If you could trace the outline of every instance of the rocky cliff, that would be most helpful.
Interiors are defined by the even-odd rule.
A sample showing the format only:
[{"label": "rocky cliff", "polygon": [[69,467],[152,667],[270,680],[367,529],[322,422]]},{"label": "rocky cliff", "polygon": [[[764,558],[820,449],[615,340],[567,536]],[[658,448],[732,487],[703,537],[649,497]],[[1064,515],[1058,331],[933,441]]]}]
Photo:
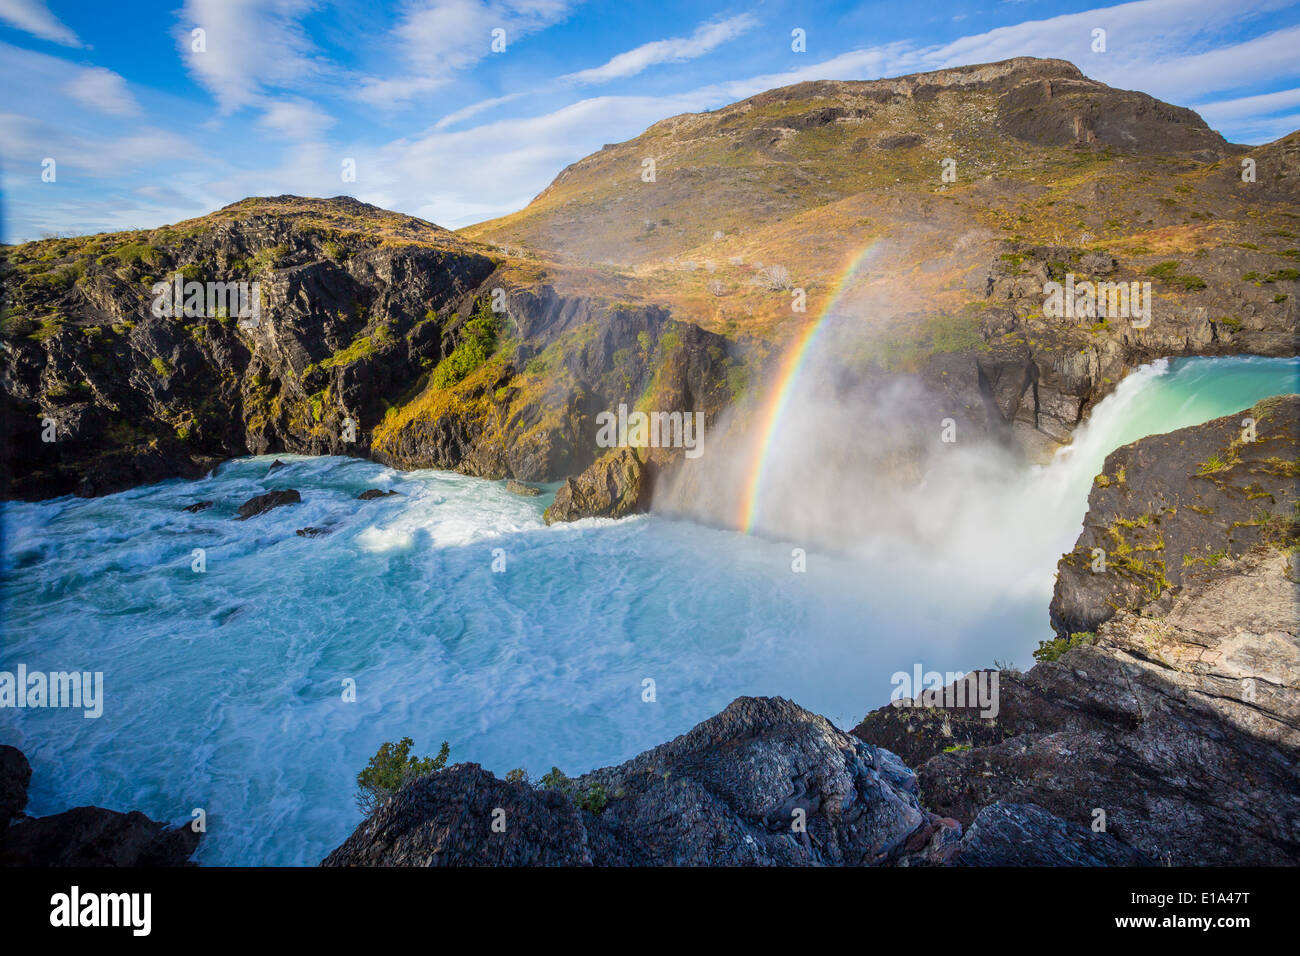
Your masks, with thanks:
[{"label": "rocky cliff", "polygon": [[[1064,61],[1021,59],[864,83],[812,82],[774,90],[715,111],[673,117],[570,166],[525,211],[457,233],[350,199],[256,198],[162,229],[40,241],[3,249],[4,312],[0,378],[5,497],[102,494],[167,477],[198,475],[226,457],[278,451],[365,455],[401,467],[439,467],[492,478],[569,481],[549,514],[552,521],[646,508],[658,473],[682,463],[673,451],[615,451],[597,446],[595,416],[624,402],[633,408],[704,412],[709,428],[728,407],[742,429],[765,399],[765,381],[790,342],[836,300],[843,343],[840,374],[871,389],[905,378],[970,435],[1015,442],[1031,457],[1049,453],[1135,365],[1164,355],[1297,354],[1297,134],[1250,151],[1226,143],[1192,112],[1090,80]],[[1152,283],[1151,320],[1046,315],[1043,285],[1065,280]],[[152,315],[155,282],[258,283],[256,327],[218,306],[180,315]],[[874,253],[846,285],[847,268],[866,248]]]}]

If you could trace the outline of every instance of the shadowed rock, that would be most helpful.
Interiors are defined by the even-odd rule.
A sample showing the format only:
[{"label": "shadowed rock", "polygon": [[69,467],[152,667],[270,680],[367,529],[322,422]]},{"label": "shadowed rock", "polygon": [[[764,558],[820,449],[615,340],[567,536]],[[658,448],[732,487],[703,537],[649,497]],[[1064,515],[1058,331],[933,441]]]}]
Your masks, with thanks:
[{"label": "shadowed rock", "polygon": [[269,492],[252,498],[239,507],[236,520],[245,520],[264,513],[277,507],[301,502],[301,496],[297,490],[288,489]]},{"label": "shadowed rock", "polygon": [[188,827],[170,828],[137,811],[122,813],[98,807],[80,807],[44,817],[26,817],[21,812],[26,803],[32,768],[18,749],[0,745],[0,867],[143,867],[187,865],[202,836]]},{"label": "shadowed rock", "polygon": [[184,507],[183,510],[190,513],[198,513],[212,507],[214,503],[213,501],[201,501]]},{"label": "shadowed rock", "polygon": [[[934,847],[955,850],[960,827],[926,812],[917,801],[914,776],[894,755],[840,732],[826,720],[780,698],[738,698],[722,712],[683,735],[624,764],[567,781],[563,792],[503,781],[469,763],[410,782],[326,858],[324,865],[509,865],[514,864],[653,865],[843,865],[934,861]],[[493,833],[493,810],[505,809],[505,833]],[[590,798],[603,791],[607,804]]]},{"label": "shadowed rock", "polygon": [[1108,834],[1067,822],[1032,804],[1011,804],[999,802],[983,809],[973,821],[952,861],[957,866],[1150,866],[1153,862]]},{"label": "shadowed rock", "polygon": [[0,744],[0,835],[4,832],[11,818],[20,814],[27,802],[27,790],[31,777],[31,768],[24,754],[16,748]]},{"label": "shadowed rock", "polygon": [[357,496],[358,500],[367,501],[392,496],[400,496],[399,492],[391,490],[367,489]]}]

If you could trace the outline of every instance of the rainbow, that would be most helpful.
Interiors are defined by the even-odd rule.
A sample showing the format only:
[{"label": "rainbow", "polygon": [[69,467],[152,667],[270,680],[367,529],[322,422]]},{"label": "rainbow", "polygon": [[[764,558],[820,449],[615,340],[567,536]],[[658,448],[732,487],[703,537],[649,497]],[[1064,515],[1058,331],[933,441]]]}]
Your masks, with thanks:
[{"label": "rainbow", "polygon": [[827,327],[838,302],[878,243],[872,242],[852,258],[835,283],[826,304],[817,316],[798,336],[785,355],[780,365],[774,387],[766,404],[760,412],[758,438],[748,481],[740,501],[738,524],[748,535],[753,533],[774,441],[781,428],[792,395],[814,345],[823,329]]}]

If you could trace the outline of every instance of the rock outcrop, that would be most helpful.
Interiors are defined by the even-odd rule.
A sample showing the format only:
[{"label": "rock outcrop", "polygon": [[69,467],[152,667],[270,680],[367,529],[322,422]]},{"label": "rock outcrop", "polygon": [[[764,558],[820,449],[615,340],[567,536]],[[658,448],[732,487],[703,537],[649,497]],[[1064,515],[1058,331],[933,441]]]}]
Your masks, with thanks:
[{"label": "rock outcrop", "polygon": [[[603,769],[546,790],[500,780],[473,764],[459,765],[409,783],[324,861],[325,865],[804,865],[881,864],[924,855],[939,844],[954,850],[958,832],[920,808],[913,776],[893,755],[842,733],[825,720],[781,699],[742,698],[686,734],[617,767]],[[493,831],[494,811],[504,810],[504,831]]]},{"label": "rock outcrop", "polygon": [[1119,612],[1151,604],[1182,584],[1185,576],[1209,569],[1225,558],[1236,558],[1260,542],[1277,544],[1293,532],[1300,493],[1300,395],[1267,399],[1252,408],[1201,425],[1143,439],[1111,452],[1091,491],[1083,530],[1073,551],[1061,558],[1051,609],[1052,624],[1060,637],[1091,631]]},{"label": "rock outcrop", "polygon": [[826,720],[780,698],[739,698],[720,713],[678,738],[622,764],[570,779],[551,774],[542,788],[520,781],[503,781],[474,764],[457,765],[408,783],[323,861],[324,866],[448,865],[719,866],[1149,865],[1149,860],[1107,835],[1064,820],[1039,807],[998,804],[981,814],[965,838],[959,821],[929,812],[918,799],[915,776],[894,754],[841,732]]},{"label": "rock outcrop", "polygon": [[187,827],[170,828],[137,811],[123,813],[98,807],[80,807],[44,817],[30,817],[23,814],[32,770],[24,755],[16,748],[0,745],[0,867],[155,867],[188,865],[202,835]]},{"label": "rock outcrop", "polygon": [[647,509],[649,500],[647,474],[649,469],[634,449],[624,448],[610,452],[587,468],[581,475],[569,478],[557,492],[552,504],[545,512],[546,523],[575,520],[586,517],[622,517]]}]

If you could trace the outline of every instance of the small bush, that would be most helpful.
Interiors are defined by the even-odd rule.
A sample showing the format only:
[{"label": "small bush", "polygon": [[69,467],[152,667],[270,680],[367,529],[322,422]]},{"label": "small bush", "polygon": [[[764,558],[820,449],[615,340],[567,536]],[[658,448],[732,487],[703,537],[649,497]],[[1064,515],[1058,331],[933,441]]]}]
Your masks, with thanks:
[{"label": "small bush", "polygon": [[598,783],[590,786],[587,791],[578,802],[579,808],[595,814],[601,814],[608,804],[608,795],[604,787]]},{"label": "small bush", "polygon": [[1096,637],[1094,632],[1074,632],[1067,638],[1057,638],[1051,641],[1040,642],[1039,647],[1033,653],[1033,657],[1040,662],[1050,662],[1057,661],[1064,653],[1073,648],[1086,644],[1095,643]]},{"label": "small bush", "polygon": [[436,388],[448,388],[460,382],[485,363],[496,349],[499,327],[497,318],[486,299],[481,301],[477,311],[466,323],[462,340],[435,368],[431,380]]},{"label": "small bush", "polygon": [[449,755],[449,743],[443,741],[436,757],[419,758],[409,755],[414,741],[409,737],[404,737],[396,744],[389,742],[383,743],[364,769],[357,776],[357,805],[363,814],[370,815],[408,781],[444,769]]}]

